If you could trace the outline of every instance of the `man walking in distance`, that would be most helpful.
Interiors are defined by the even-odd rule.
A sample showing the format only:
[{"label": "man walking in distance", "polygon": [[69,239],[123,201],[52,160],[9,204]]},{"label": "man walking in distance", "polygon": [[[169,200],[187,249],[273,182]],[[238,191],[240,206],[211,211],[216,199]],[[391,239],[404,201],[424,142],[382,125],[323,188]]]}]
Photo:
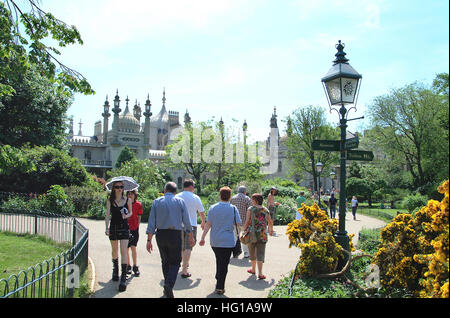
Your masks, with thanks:
[{"label": "man walking in distance", "polygon": [[[203,231],[205,224],[205,215],[204,208],[202,204],[201,199],[194,193],[195,187],[195,183],[192,179],[184,180],[183,188],[184,186],[184,191],[176,196],[183,199],[186,205],[188,211],[191,227],[192,225],[192,235],[194,239],[194,244],[196,243],[197,233],[197,213],[199,213],[202,221],[201,226]],[[191,277],[191,273],[188,272],[189,265],[189,261],[191,256],[192,248],[194,248],[190,246],[189,237],[190,233],[183,231],[182,258],[182,264],[181,277],[186,278]]]},{"label": "man walking in distance", "polygon": [[187,209],[184,201],[180,198],[175,197],[177,187],[174,182],[169,182],[165,185],[164,192],[164,196],[154,200],[152,206],[148,221],[147,233],[148,237],[147,242],[147,250],[150,254],[153,250],[152,237],[156,234],[156,240],[161,257],[162,265],[162,270],[164,278],[164,295],[168,298],[174,298],[173,290],[177,277],[181,262],[182,235],[183,225],[185,232],[189,233],[189,238],[191,246],[195,245],[192,233],[192,229]]},{"label": "man walking in distance", "polygon": [[[250,198],[246,195],[246,187],[241,185],[238,189],[238,194],[232,197],[230,203],[238,208],[239,213],[241,220],[241,224],[240,229],[241,233],[243,230],[243,226],[246,222],[246,217],[248,208],[252,206],[252,202]],[[244,244],[242,244],[242,249],[244,253],[244,258],[248,258],[249,257],[249,253],[248,246]],[[233,255],[236,259],[239,255]]]}]

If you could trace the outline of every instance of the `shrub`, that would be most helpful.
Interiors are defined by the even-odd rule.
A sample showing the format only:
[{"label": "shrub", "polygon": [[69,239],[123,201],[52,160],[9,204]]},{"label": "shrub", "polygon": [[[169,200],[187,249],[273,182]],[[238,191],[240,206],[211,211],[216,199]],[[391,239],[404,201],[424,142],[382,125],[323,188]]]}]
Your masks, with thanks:
[{"label": "shrub", "polygon": [[149,187],[151,188],[147,188],[144,192],[139,192],[138,197],[138,201],[140,201],[143,207],[143,214],[141,218],[141,221],[148,221],[148,217],[149,217],[153,201],[161,195],[162,195],[157,188]]},{"label": "shrub", "polygon": [[297,210],[297,204],[294,198],[286,197],[278,197],[277,200],[280,204],[277,208],[276,213],[276,220],[274,220],[274,224],[277,225],[286,225],[293,221],[295,219]]},{"label": "shrub", "polygon": [[409,214],[400,214],[381,231],[381,245],[375,256],[375,263],[380,267],[380,281],[382,286],[387,289],[405,289],[413,293],[417,297],[449,297],[449,212],[448,208],[449,184],[448,179],[438,189],[440,193],[445,195],[441,202],[431,200],[413,216]]},{"label": "shrub", "polygon": [[[288,235],[290,244],[289,247],[296,246],[301,249],[301,256],[297,268],[297,273],[302,277],[312,277],[333,272],[337,267],[338,263],[344,256],[341,248],[334,238],[338,228],[338,221],[334,219],[330,220],[325,212],[319,208],[317,204],[310,206],[303,204],[299,211],[303,217],[299,220],[295,220],[288,225],[286,234]],[[350,248],[353,249],[352,242],[353,235],[350,235]]]},{"label": "shrub", "polygon": [[98,216],[102,214],[98,210],[99,205],[103,207],[103,210],[106,209],[106,203],[107,195],[105,191],[97,191],[90,187],[71,186],[69,187],[65,187],[64,189],[69,199],[74,205],[74,215],[83,215],[87,214],[91,216]]},{"label": "shrub", "polygon": [[419,194],[415,194],[417,195],[409,195],[407,196],[403,199],[401,204],[403,208],[408,210],[409,213],[413,213],[414,211],[427,204],[427,197]]},{"label": "shrub", "polygon": [[42,202],[42,209],[45,211],[57,214],[68,215],[72,215],[74,208],[72,202],[68,200],[68,197],[63,188],[59,185],[52,185],[46,194],[40,196],[39,198]]}]

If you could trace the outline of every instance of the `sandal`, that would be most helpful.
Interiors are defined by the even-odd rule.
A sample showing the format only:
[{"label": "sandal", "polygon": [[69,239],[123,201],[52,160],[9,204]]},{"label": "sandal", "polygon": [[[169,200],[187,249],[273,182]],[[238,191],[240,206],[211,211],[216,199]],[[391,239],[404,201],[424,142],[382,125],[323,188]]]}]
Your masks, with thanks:
[{"label": "sandal", "polygon": [[262,280],[266,279],[266,276],[264,275],[258,275],[258,279]]},{"label": "sandal", "polygon": [[251,270],[253,269],[248,269],[247,272],[253,275],[257,274]]},{"label": "sandal", "polygon": [[188,278],[192,276],[190,273],[185,273],[187,274],[181,274],[181,277],[184,278]]}]

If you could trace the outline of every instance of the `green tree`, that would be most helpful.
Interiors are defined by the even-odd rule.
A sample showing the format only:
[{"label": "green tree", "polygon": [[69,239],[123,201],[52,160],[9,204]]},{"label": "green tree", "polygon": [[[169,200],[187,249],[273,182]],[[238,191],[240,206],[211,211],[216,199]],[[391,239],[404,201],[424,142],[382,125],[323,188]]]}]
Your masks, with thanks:
[{"label": "green tree", "polygon": [[136,160],[136,157],[134,152],[127,146],[125,146],[121,151],[116,162],[115,168],[119,168],[125,163],[131,161]]},{"label": "green tree", "polygon": [[[44,12],[37,4],[35,0],[22,1],[10,0],[0,0],[0,96],[13,94],[16,90],[9,82],[11,75],[17,72],[21,73],[32,64],[36,65],[43,76],[72,92],[80,92],[86,94],[93,94],[94,92],[88,82],[81,74],[62,63],[57,57],[61,54],[57,47],[63,47],[73,44],[83,44],[80,34],[75,26],[71,26],[58,19],[48,12]],[[25,36],[20,30],[24,30]]]},{"label": "green tree", "polygon": [[316,165],[319,161],[319,155],[323,166],[323,173],[327,173],[332,164],[338,163],[338,158],[337,153],[329,152],[320,152],[312,150],[312,144],[313,140],[339,140],[339,135],[338,131],[327,123],[325,116],[325,112],[323,108],[314,106],[308,106],[294,110],[293,114],[286,119],[289,123],[289,133],[286,141],[287,151],[287,158],[293,162],[292,167],[289,172],[292,175],[299,175],[305,177],[305,173],[312,175],[314,182],[314,189],[318,190],[317,178],[318,174]]},{"label": "green tree", "polygon": [[81,186],[86,185],[92,182],[87,172],[78,159],[70,157],[67,153],[49,146],[44,147],[40,146],[32,148],[23,147],[22,149],[14,148],[8,145],[0,146],[0,190],[10,192],[30,192],[45,193],[52,185],[69,186]]},{"label": "green tree", "polygon": [[9,95],[0,96],[0,114],[1,118],[0,125],[0,143],[7,144],[14,146],[19,147],[27,143],[32,146],[38,145],[45,146],[50,145],[62,149],[66,145],[67,141],[66,137],[67,119],[66,113],[72,101],[71,94],[66,91],[59,86],[53,84],[47,77],[42,76],[35,65],[29,65],[31,66],[22,73],[17,73],[9,82],[14,89],[16,93]]},{"label": "green tree", "polygon": [[377,145],[391,158],[399,158],[399,164],[405,166],[412,178],[412,186],[424,193],[430,188],[448,177],[448,159],[449,153],[448,134],[443,127],[440,116],[448,105],[442,102],[442,97],[431,89],[420,83],[413,83],[402,88],[393,90],[388,94],[375,98],[369,107],[373,125],[378,127]]},{"label": "green tree", "polygon": [[[166,151],[168,155],[168,158],[165,162],[165,167],[179,169],[183,169],[192,176],[195,182],[198,193],[201,193],[202,183],[202,175],[207,172],[210,165],[210,163],[205,161],[202,156],[202,152],[205,146],[210,142],[210,138],[203,138],[202,135],[208,131],[211,131],[211,124],[206,122],[200,122],[196,124],[191,123],[186,126],[184,130],[173,143],[166,146]],[[216,153],[215,155],[220,157],[221,153]],[[211,134],[209,134],[211,139],[215,137]]]},{"label": "green tree", "polygon": [[144,192],[150,188],[157,188],[161,193],[163,188],[166,181],[165,178],[165,172],[161,170],[158,166],[149,159],[143,160],[138,160],[134,159],[125,162],[118,168],[112,170],[107,173],[110,178],[118,176],[128,176],[133,178],[139,185],[139,190]]}]

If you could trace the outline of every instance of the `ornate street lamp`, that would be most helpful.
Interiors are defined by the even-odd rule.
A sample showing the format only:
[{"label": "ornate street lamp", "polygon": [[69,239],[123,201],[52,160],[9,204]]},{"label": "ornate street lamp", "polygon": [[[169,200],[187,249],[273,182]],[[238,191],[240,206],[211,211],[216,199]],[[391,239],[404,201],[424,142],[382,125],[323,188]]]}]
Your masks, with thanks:
[{"label": "ornate street lamp", "polygon": [[331,170],[330,175],[332,182],[332,191],[334,187],[334,181],[336,173],[333,171],[332,172]]},{"label": "ornate street lamp", "polygon": [[[349,242],[349,238],[345,229],[346,197],[346,153],[345,146],[347,122],[347,118],[349,110],[356,107],[356,103],[359,92],[360,84],[362,77],[359,73],[350,66],[343,50],[345,46],[340,40],[336,47],[337,51],[336,58],[333,65],[326,75],[322,79],[323,86],[329,103],[330,111],[335,110],[338,112],[340,119],[340,129],[341,133],[340,146],[340,185],[339,208],[339,228],[335,238],[337,242],[346,250],[350,252]],[[346,105],[354,105],[347,110]]]}]

